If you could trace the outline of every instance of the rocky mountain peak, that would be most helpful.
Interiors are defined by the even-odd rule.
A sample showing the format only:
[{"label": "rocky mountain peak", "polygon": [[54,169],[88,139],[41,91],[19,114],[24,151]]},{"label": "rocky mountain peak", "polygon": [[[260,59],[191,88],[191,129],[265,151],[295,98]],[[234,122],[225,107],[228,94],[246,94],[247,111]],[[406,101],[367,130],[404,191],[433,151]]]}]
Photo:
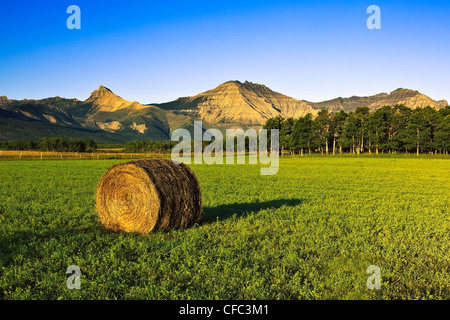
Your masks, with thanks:
[{"label": "rocky mountain peak", "polygon": [[107,91],[112,92],[110,89],[102,85],[100,85],[98,89],[98,90],[103,91]]},{"label": "rocky mountain peak", "polygon": [[114,93],[108,88],[100,85],[98,89],[92,92],[88,99],[84,103],[92,103],[96,108],[91,111],[97,112],[99,111],[112,112],[127,108],[131,109],[136,110],[147,108],[147,106],[144,106],[135,101],[132,102],[124,99]]},{"label": "rocky mountain peak", "polygon": [[8,99],[7,96],[3,95],[4,96],[0,96],[0,106],[4,104],[6,104],[10,102],[11,100]]},{"label": "rocky mountain peak", "polygon": [[407,89],[403,88],[398,88],[390,93],[390,95],[412,95],[421,94],[418,91],[414,90]]},{"label": "rocky mountain peak", "polygon": [[214,89],[211,90],[237,90],[242,87],[243,84],[239,81],[235,80],[231,81],[228,81],[223,83],[219,85]]},{"label": "rocky mountain peak", "polygon": [[268,88],[264,85],[254,83],[247,81],[243,82],[243,83],[237,80],[230,80],[219,85],[216,89],[224,89],[228,88],[228,89],[232,88],[247,89]]},{"label": "rocky mountain peak", "polygon": [[102,85],[100,85],[98,89],[92,92],[87,100],[85,101],[90,102],[91,102],[95,101],[99,99],[103,99],[109,97],[110,97],[114,96],[119,97],[113,93],[110,89],[105,87]]}]

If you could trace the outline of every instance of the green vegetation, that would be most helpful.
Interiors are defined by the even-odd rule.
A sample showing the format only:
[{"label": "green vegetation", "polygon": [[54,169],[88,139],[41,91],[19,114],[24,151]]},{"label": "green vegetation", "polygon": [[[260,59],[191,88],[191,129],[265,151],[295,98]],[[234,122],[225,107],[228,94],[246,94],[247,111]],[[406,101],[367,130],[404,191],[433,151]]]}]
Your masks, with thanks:
[{"label": "green vegetation", "polygon": [[[0,299],[321,299],[450,299],[450,196],[448,191],[450,176],[449,159],[426,159],[411,156],[396,157],[306,156],[281,158],[279,173],[273,176],[260,176],[260,165],[192,165],[202,185],[205,216],[200,223],[188,229],[154,233],[144,237],[137,234],[116,233],[106,230],[100,225],[95,210],[95,193],[97,182],[105,171],[121,160],[89,161],[0,161]],[[371,264],[381,267],[382,290],[368,290],[366,270]],[[67,290],[68,265],[78,265],[81,270],[81,290]]]},{"label": "green vegetation", "polygon": [[93,140],[89,139],[82,140],[76,139],[60,138],[53,138],[45,137],[37,141],[29,140],[22,140],[0,141],[0,150],[18,150],[16,151],[25,150],[54,151],[59,152],[93,152],[97,150],[97,145]]},{"label": "green vegetation", "polygon": [[47,123],[36,121],[27,121],[9,117],[2,117],[2,110],[0,110],[0,140],[33,140],[45,137],[66,137],[77,139],[94,139],[96,143],[123,143],[132,139],[128,137],[124,138],[113,133],[103,131],[84,128],[76,128],[59,126]]},{"label": "green vegetation", "polygon": [[366,152],[371,153],[414,152],[418,154],[422,153],[447,154],[450,150],[450,107],[443,108],[438,111],[431,107],[411,109],[400,104],[393,107],[385,106],[371,113],[367,107],[359,107],[353,112],[346,113],[342,111],[333,114],[326,110],[321,110],[315,119],[309,114],[298,119],[289,118],[285,119],[278,117],[269,119],[263,128],[280,130],[280,145],[283,150],[288,150],[291,154],[318,151],[324,153],[338,153],[347,152],[355,154]]},{"label": "green vegetation", "polygon": [[163,141],[150,141],[136,140],[127,143],[124,147],[124,151],[127,152],[139,153],[142,152],[154,152],[165,153],[170,154],[173,147],[179,142]]}]

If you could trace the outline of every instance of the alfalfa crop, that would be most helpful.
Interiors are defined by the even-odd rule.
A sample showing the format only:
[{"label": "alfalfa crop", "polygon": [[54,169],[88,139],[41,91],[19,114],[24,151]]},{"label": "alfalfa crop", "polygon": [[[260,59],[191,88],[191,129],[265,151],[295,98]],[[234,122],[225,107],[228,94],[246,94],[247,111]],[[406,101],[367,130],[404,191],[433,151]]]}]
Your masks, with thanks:
[{"label": "alfalfa crop", "polygon": [[192,170],[186,165],[182,163],[176,164],[171,160],[161,159],[148,159],[128,162],[111,167],[103,176],[98,184],[96,201],[98,214],[102,223],[105,227],[116,231],[135,232],[146,234],[154,230],[167,230],[175,228],[184,228],[192,225],[198,221],[202,213],[201,195],[200,184]]}]

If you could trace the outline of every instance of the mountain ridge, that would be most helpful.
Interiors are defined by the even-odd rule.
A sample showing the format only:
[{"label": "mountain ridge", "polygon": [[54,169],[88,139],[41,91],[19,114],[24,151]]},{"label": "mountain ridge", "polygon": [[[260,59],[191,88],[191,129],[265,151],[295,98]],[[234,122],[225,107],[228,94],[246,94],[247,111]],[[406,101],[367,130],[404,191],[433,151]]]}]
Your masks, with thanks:
[{"label": "mountain ridge", "polygon": [[[430,106],[439,110],[449,104],[444,100],[436,101],[416,90],[399,88],[389,93],[381,93],[366,97],[354,96],[347,98],[338,97],[334,99],[316,103],[293,98],[273,90],[264,85],[247,81],[230,80],[221,84],[214,88],[190,97],[181,97],[173,101],[162,103],[145,105],[138,102],[125,100],[108,88],[102,85],[92,92],[86,100],[71,99],[52,97],[39,100],[13,100],[4,95],[0,97],[0,140],[6,136],[9,139],[33,136],[27,125],[41,128],[37,131],[55,134],[62,132],[66,135],[86,133],[105,141],[156,140],[168,140],[172,131],[178,128],[191,128],[194,120],[200,120],[205,123],[205,127],[232,128],[262,127],[267,119],[278,116],[298,118],[309,113],[315,116],[320,110],[352,112],[363,105],[373,111],[386,105],[403,104],[410,108]],[[34,136],[39,136],[42,132],[36,132]]]},{"label": "mountain ridge", "polygon": [[446,100],[442,100],[436,101],[423,94],[416,90],[398,88],[389,93],[390,94],[384,92],[370,96],[354,96],[347,98],[339,97],[331,100],[315,103],[320,109],[327,109],[333,112],[343,110],[347,112],[355,111],[357,107],[366,106],[372,111],[373,111],[384,106],[392,106],[398,104],[402,104],[412,109],[419,107],[431,106],[437,109],[443,108],[449,104]]}]

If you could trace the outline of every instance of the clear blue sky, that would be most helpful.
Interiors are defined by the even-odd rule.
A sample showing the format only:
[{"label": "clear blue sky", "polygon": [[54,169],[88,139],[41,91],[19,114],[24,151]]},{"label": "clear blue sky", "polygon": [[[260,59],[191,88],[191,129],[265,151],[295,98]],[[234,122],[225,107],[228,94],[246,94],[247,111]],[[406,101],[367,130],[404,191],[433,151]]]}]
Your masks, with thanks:
[{"label": "clear blue sky", "polygon": [[[2,1],[0,9],[0,94],[16,99],[56,96],[84,99],[102,83],[125,99],[148,103],[169,101],[182,96],[190,96],[212,88],[228,80],[249,81],[264,84],[273,89],[298,99],[321,101],[341,96],[370,95],[381,92],[390,92],[400,87],[418,90],[434,99],[447,99],[450,103],[450,1],[300,1],[278,0],[177,1],[173,0],[145,1]],[[74,4],[81,8],[81,30],[70,30],[66,28],[67,7]],[[367,7],[373,4],[381,8],[381,30],[370,30],[366,27]]]}]

